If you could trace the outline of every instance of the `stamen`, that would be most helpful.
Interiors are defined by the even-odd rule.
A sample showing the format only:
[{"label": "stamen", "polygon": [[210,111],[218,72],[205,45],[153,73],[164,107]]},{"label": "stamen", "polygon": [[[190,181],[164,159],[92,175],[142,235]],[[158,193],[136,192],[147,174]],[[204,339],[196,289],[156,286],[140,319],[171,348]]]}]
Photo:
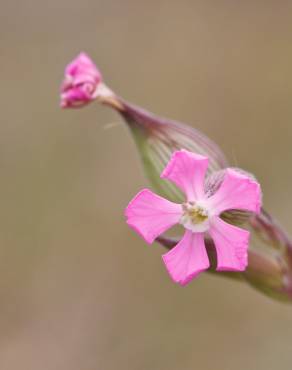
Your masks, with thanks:
[{"label": "stamen", "polygon": [[200,205],[193,202],[187,202],[189,203],[184,203],[182,206],[183,210],[183,214],[181,218],[180,223],[186,228],[192,231],[197,232],[204,231],[208,229],[209,227],[209,221],[208,223],[209,215],[207,209]]}]

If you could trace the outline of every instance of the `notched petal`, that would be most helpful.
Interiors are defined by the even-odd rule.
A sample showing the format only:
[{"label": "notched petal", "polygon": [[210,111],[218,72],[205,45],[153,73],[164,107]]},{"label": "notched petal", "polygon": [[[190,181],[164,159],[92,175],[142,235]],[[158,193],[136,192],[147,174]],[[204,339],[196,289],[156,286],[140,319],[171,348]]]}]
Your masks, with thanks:
[{"label": "notched petal", "polygon": [[204,156],[182,149],[173,153],[171,158],[161,175],[161,177],[169,180],[181,189],[186,195],[188,201],[194,201],[203,197],[204,195],[204,189],[205,177],[208,166],[208,158]]},{"label": "notched petal", "polygon": [[248,246],[250,233],[248,231],[226,223],[218,217],[215,217],[212,221],[212,225],[209,231],[210,235],[214,242],[216,250],[217,256],[217,271],[243,271],[246,269],[248,262]]},{"label": "notched petal", "polygon": [[183,286],[187,284],[204,270],[208,269],[210,265],[207,253],[205,248],[204,237],[204,233],[193,233],[187,230],[179,243],[172,249],[167,253],[162,256],[163,260],[170,275],[174,282],[178,283]]},{"label": "notched petal", "polygon": [[169,201],[157,195],[148,189],[144,189],[135,196],[126,209],[125,214],[127,220],[127,224],[144,238],[147,243],[151,244],[156,238],[158,236],[179,222],[182,214],[182,209],[181,205]]},{"label": "notched petal", "polygon": [[[262,201],[262,197],[260,185],[253,177],[249,176],[244,172],[236,169],[229,168],[224,171],[224,175],[222,179],[222,170],[220,176],[214,177],[213,183],[209,180],[207,181],[209,194],[208,203],[210,209],[212,209],[214,214],[218,215],[225,211],[232,210],[242,210],[258,214],[260,212]],[[213,184],[213,190],[212,188],[210,184]]]}]

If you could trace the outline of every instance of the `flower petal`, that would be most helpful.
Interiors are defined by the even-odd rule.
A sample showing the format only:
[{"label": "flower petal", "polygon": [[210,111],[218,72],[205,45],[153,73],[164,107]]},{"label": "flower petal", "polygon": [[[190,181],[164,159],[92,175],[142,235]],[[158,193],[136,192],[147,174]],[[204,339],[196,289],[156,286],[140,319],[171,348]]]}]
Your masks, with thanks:
[{"label": "flower petal", "polygon": [[236,209],[249,211],[259,213],[261,206],[261,192],[260,185],[252,178],[237,171],[230,169],[226,169],[223,181],[217,192],[207,200],[208,207],[217,215],[227,210]]},{"label": "flower petal", "polygon": [[200,198],[204,197],[204,180],[208,165],[208,158],[194,153],[186,150],[181,150],[173,153],[172,157],[161,175],[161,178],[165,178],[171,181],[183,191],[186,195],[188,201],[193,201]]},{"label": "flower petal", "polygon": [[127,218],[127,224],[140,234],[144,238],[146,242],[150,244],[160,235],[177,223],[178,223],[182,215],[182,206],[178,204],[169,201],[157,195],[148,189],[144,189],[138,193],[130,203],[126,209],[125,214]]},{"label": "flower petal", "polygon": [[247,254],[249,238],[250,233],[248,231],[229,224],[228,224],[218,217],[217,216],[212,219],[212,225],[209,232],[214,242],[216,248],[217,256],[217,271],[244,271],[247,266],[248,262],[248,256]]},{"label": "flower petal", "polygon": [[65,70],[65,75],[73,77],[78,80],[81,76],[85,77],[89,77],[101,79],[101,75],[95,64],[87,54],[83,52],[81,52],[73,61],[68,64]]},{"label": "flower petal", "polygon": [[210,266],[208,256],[205,248],[204,237],[204,233],[194,233],[190,231],[186,231],[183,237],[179,243],[172,249],[167,253],[162,256],[163,260],[170,275],[173,280],[181,285],[186,285],[201,272],[205,270]]}]

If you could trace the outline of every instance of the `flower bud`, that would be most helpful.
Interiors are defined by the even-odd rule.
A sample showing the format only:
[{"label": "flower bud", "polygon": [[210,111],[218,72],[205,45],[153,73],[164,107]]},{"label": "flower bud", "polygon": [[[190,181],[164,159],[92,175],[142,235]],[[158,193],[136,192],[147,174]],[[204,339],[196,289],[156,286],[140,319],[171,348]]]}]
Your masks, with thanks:
[{"label": "flower bud", "polygon": [[65,69],[65,75],[64,80],[61,86],[61,108],[74,108],[81,107],[96,99],[98,92],[98,88],[102,80],[102,77],[100,72],[95,65],[88,56],[84,53],[80,53]]}]

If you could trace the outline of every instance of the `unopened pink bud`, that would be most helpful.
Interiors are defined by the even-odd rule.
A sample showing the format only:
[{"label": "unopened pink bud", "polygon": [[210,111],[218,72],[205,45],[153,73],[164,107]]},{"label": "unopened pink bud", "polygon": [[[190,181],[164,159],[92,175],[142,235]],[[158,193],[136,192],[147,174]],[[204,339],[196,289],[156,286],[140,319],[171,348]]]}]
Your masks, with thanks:
[{"label": "unopened pink bud", "polygon": [[81,53],[65,68],[65,77],[61,87],[61,107],[64,108],[81,107],[96,99],[97,95],[97,89],[103,79],[100,72],[92,61],[86,53]]}]

